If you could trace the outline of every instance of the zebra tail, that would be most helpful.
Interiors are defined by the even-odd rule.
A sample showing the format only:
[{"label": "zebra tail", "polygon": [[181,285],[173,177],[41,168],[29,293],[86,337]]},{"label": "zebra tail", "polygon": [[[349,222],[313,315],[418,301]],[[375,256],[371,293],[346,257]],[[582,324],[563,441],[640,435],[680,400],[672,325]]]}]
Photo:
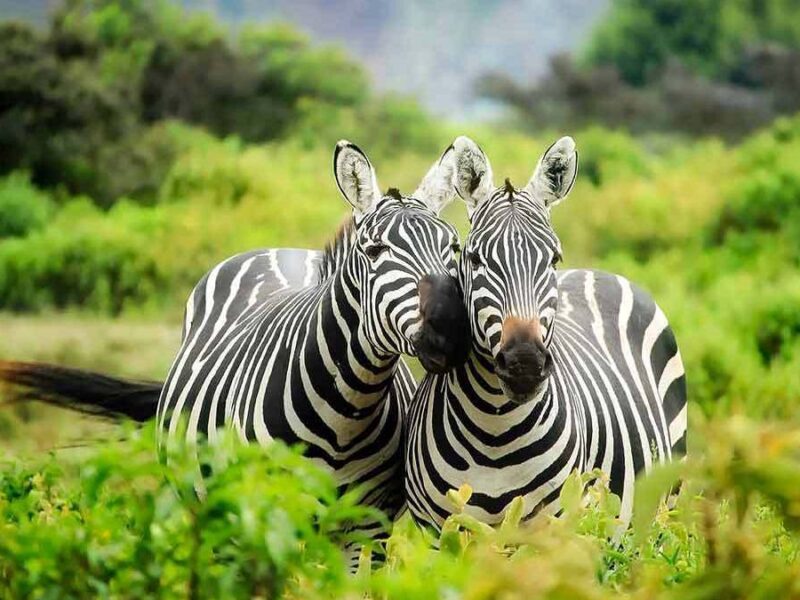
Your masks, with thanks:
[{"label": "zebra tail", "polygon": [[11,384],[6,403],[37,401],[95,416],[116,420],[128,418],[138,422],[144,422],[155,417],[163,383],[123,379],[85,370],[44,363],[5,361],[0,360],[0,382]]}]

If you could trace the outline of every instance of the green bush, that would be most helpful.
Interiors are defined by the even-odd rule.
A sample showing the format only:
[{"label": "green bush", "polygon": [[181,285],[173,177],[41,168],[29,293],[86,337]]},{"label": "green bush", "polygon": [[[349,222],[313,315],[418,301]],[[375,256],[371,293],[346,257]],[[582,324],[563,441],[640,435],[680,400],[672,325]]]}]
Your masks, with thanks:
[{"label": "green bush", "polygon": [[205,481],[205,500],[197,502],[193,486],[197,476],[195,453],[189,448],[171,453],[168,468],[155,461],[152,428],[145,435],[135,434],[130,441],[96,453],[75,476],[69,476],[53,461],[33,470],[6,462],[0,476],[0,509],[3,533],[0,543],[0,588],[6,597],[247,598],[259,596],[273,598],[312,583],[334,592],[344,581],[345,567],[339,545],[345,540],[344,525],[366,512],[354,506],[354,495],[338,498],[332,478],[278,442],[265,449],[240,445],[230,436],[213,447],[201,446],[198,458],[212,466]]},{"label": "green bush", "polygon": [[250,142],[281,138],[301,119],[301,103],[311,101],[357,109],[370,93],[365,69],[339,48],[312,45],[310,38],[287,25],[250,27],[234,37],[210,18],[162,1],[66,0],[57,7],[45,32],[20,23],[0,23],[0,144],[5,150],[0,158],[0,175],[13,170],[28,169],[37,185],[49,188],[65,187],[70,193],[87,195],[104,208],[123,198],[152,203],[176,150],[159,125],[166,120],[179,120],[205,128],[219,136],[236,135]]},{"label": "green bush", "polygon": [[786,224],[797,220],[800,216],[800,174],[795,171],[779,170],[759,170],[743,182],[742,189],[725,206],[711,232],[713,241],[718,243],[725,240],[728,235],[745,232],[752,233],[762,231],[773,233],[779,230]]},{"label": "green bush", "polygon": [[52,202],[48,196],[31,185],[29,175],[24,173],[16,172],[0,180],[0,239],[10,237],[18,237],[23,236],[44,226],[52,211]]},{"label": "green bush", "polygon": [[[654,598],[756,598],[793,597],[800,589],[799,551],[800,497],[795,483],[800,475],[800,442],[796,433],[783,426],[755,423],[739,417],[708,424],[693,414],[692,450],[687,461],[664,466],[637,481],[634,528],[618,532],[620,500],[608,491],[607,479],[600,472],[570,475],[560,495],[561,516],[542,514],[523,524],[520,519],[526,510],[522,497],[515,499],[498,529],[484,525],[470,514],[470,486],[447,492],[452,512],[438,537],[416,527],[407,516],[399,520],[386,544],[386,562],[369,566],[369,552],[364,552],[357,577],[347,576],[341,549],[349,522],[375,514],[357,506],[356,492],[339,497],[332,477],[277,441],[266,447],[244,445],[227,435],[213,445],[173,449],[165,463],[156,462],[152,427],[126,435],[124,442],[93,448],[77,467],[56,458],[6,462],[0,473],[0,592],[4,597],[243,598],[350,598],[400,599],[459,598],[485,600],[500,598],[569,599]],[[205,500],[196,500],[197,458],[209,467],[204,482]],[[680,477],[684,483],[668,505],[661,501]]]},{"label": "green bush", "polygon": [[66,207],[50,226],[25,238],[8,240],[0,244],[0,304],[10,310],[35,310],[50,307],[63,308],[76,305],[117,315],[128,303],[140,304],[157,294],[164,281],[159,265],[147,251],[148,241],[159,226],[158,214],[150,214],[132,206],[121,205],[107,216],[98,212],[85,201],[77,201]]},{"label": "green bush", "polygon": [[745,143],[739,152],[738,161],[741,174],[736,186],[731,186],[729,197],[717,216],[709,225],[708,238],[712,244],[720,244],[727,240],[738,244],[747,243],[740,238],[766,234],[772,236],[782,232],[790,237],[787,241],[793,248],[800,248],[800,178],[797,167],[800,158],[800,117],[782,119],[769,129]]},{"label": "green bush", "polygon": [[[749,414],[794,418],[800,390],[800,355],[794,349],[791,311],[800,263],[800,219],[797,207],[800,155],[800,119],[786,119],[734,148],[712,141],[667,146],[664,139],[635,140],[626,134],[597,128],[573,132],[581,157],[581,173],[571,198],[553,210],[553,220],[569,266],[601,268],[622,274],[650,290],[672,322],[685,360],[691,399],[712,414],[725,414],[736,406]],[[156,139],[168,139],[176,154],[151,206],[123,202],[106,213],[55,194],[61,209],[43,226],[22,237],[0,241],[0,307],[18,311],[39,311],[51,308],[79,308],[111,314],[141,311],[178,318],[190,289],[212,265],[238,252],[259,247],[322,247],[349,209],[336,191],[330,168],[332,142],[345,135],[364,147],[375,163],[381,184],[411,192],[439,153],[460,130],[430,126],[413,116],[415,109],[389,103],[374,109],[374,120],[364,120],[354,110],[308,100],[302,124],[288,140],[253,146],[234,136],[221,140],[202,130],[171,122],[152,131]],[[483,126],[469,131],[491,157],[498,182],[508,175],[519,186],[528,180],[538,157],[556,133],[540,140]],[[467,227],[462,203],[456,201],[446,214],[466,233]],[[379,126],[382,119],[397,125],[397,129]]]},{"label": "green bush", "polygon": [[703,74],[714,76],[728,75],[733,69],[743,49],[759,42],[776,42],[792,47],[800,46],[799,12],[795,3],[777,0],[715,2],[711,0],[614,0],[608,16],[596,29],[586,52],[586,62],[597,65],[614,65],[627,81],[635,85],[642,85],[671,59],[677,59]]},{"label": "green bush", "polygon": [[329,103],[306,99],[299,103],[299,120],[292,130],[292,138],[297,139],[304,148],[322,147],[331,148],[339,140],[345,138],[356,142],[367,151],[372,159],[393,158],[400,154],[409,152],[430,155],[432,160],[448,141],[442,127],[412,99],[389,95],[371,99],[356,108],[344,108]]}]

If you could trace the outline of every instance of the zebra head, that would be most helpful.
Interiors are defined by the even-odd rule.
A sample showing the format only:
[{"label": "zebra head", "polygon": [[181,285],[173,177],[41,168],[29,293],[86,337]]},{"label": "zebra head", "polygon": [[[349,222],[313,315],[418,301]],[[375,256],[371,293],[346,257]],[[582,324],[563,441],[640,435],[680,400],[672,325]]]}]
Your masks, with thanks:
[{"label": "zebra head", "polygon": [[355,266],[353,275],[361,293],[362,320],[365,337],[377,352],[384,354],[407,354],[418,357],[425,368],[432,372],[444,372],[465,361],[470,346],[467,314],[457,279],[456,255],[460,247],[456,229],[438,218],[438,214],[447,202],[423,201],[415,197],[404,197],[396,190],[380,194],[374,169],[365,154],[353,144],[342,140],[337,145],[334,157],[334,170],[339,189],[353,208],[354,232],[351,264]]},{"label": "zebra head", "polygon": [[542,398],[554,364],[550,352],[558,300],[556,266],[561,258],[561,245],[550,223],[550,208],[566,197],[573,185],[577,171],[577,154],[571,137],[561,138],[543,154],[527,186],[516,190],[507,179],[503,187],[494,188],[490,163],[483,151],[469,138],[459,137],[441,158],[438,176],[444,181],[437,187],[454,189],[467,205],[471,226],[459,268],[459,277],[468,309],[475,351],[493,364],[502,389],[511,402],[521,403]]}]

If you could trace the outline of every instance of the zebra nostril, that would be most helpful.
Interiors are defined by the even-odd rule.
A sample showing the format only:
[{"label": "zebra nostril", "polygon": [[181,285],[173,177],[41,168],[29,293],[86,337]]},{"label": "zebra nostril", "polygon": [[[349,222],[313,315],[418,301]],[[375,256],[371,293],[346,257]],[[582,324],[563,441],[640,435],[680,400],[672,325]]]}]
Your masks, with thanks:
[{"label": "zebra nostril", "polygon": [[542,367],[542,375],[549,375],[550,371],[552,370],[553,362],[551,353],[546,350]]},{"label": "zebra nostril", "polygon": [[496,361],[497,367],[503,370],[507,370],[507,363],[506,359],[505,352],[501,350],[496,357]]}]

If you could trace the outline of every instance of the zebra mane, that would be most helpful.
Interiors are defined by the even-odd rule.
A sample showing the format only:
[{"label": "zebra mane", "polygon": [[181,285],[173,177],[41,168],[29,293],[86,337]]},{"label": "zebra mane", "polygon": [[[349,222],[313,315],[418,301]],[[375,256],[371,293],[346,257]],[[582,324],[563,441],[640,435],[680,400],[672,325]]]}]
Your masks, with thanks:
[{"label": "zebra mane", "polygon": [[352,244],[352,240],[355,224],[352,216],[348,216],[340,225],[334,237],[326,243],[323,253],[318,265],[318,281],[322,282],[332,275],[339,267],[343,262]]}]

